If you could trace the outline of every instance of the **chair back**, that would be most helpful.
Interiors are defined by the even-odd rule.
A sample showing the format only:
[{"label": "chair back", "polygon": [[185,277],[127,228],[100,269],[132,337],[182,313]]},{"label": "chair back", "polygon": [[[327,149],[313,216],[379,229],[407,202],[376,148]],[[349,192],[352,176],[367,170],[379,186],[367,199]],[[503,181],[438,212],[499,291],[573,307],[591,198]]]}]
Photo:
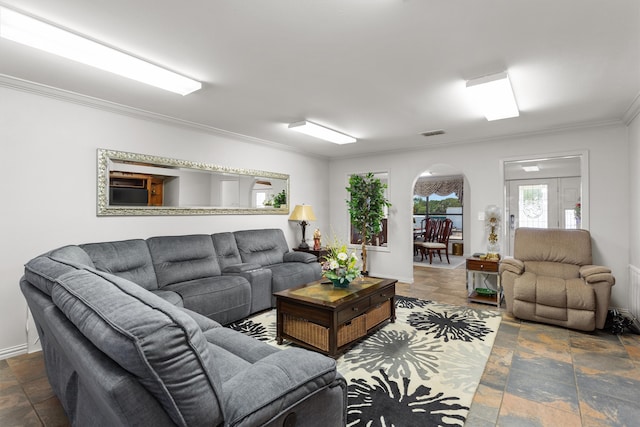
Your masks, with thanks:
[{"label": "chair back", "polygon": [[579,265],[577,266],[592,264],[592,255],[591,238],[590,233],[586,230],[519,228],[515,230],[514,243],[514,258],[518,259],[525,262],[531,261],[542,262],[552,262]]},{"label": "chair back", "polygon": [[447,244],[450,236],[452,232],[452,219],[446,219],[438,221],[437,228],[435,234],[434,241],[441,243]]}]

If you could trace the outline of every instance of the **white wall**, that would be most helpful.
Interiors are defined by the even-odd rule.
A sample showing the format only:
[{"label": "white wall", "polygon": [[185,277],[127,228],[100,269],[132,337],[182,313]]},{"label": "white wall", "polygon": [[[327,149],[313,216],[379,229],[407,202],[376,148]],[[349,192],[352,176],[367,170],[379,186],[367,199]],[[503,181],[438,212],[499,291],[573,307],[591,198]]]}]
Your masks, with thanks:
[{"label": "white wall", "polygon": [[638,114],[629,126],[629,177],[630,187],[629,196],[630,210],[629,233],[630,244],[629,259],[629,263],[635,267],[640,269],[640,226],[639,222],[640,218],[640,114]]},{"label": "white wall", "polygon": [[477,220],[477,214],[491,204],[503,206],[503,186],[500,173],[500,160],[522,156],[588,150],[590,161],[590,229],[594,244],[594,262],[611,266],[618,282],[613,291],[613,305],[625,308],[628,282],[629,242],[628,232],[629,216],[629,173],[627,129],[621,125],[561,132],[419,150],[403,153],[388,153],[361,158],[342,159],[331,163],[330,186],[334,195],[331,200],[331,225],[346,241],[348,218],[346,211],[347,190],[347,174],[371,171],[389,171],[389,198],[393,205],[391,209],[388,251],[370,252],[369,270],[373,274],[397,278],[404,281],[412,281],[412,245],[411,224],[413,183],[419,174],[433,165],[448,165],[450,169],[464,174],[468,185],[465,189],[465,253],[482,252],[486,249],[484,222]]},{"label": "white wall", "polygon": [[242,229],[273,227],[283,229],[292,248],[299,243],[301,228],[284,215],[229,215],[177,217],[96,217],[96,148],[105,148],[210,163],[235,168],[246,168],[290,174],[290,206],[303,203],[312,205],[318,220],[312,227],[327,228],[329,214],[327,185],[317,176],[328,176],[328,161],[246,141],[185,128],[159,121],[147,120],[0,86],[0,140],[2,151],[0,158],[0,292],[0,358],[24,351],[26,342],[25,321],[27,313],[26,304],[18,285],[26,261],[43,252],[67,244],[192,233],[209,233]]}]

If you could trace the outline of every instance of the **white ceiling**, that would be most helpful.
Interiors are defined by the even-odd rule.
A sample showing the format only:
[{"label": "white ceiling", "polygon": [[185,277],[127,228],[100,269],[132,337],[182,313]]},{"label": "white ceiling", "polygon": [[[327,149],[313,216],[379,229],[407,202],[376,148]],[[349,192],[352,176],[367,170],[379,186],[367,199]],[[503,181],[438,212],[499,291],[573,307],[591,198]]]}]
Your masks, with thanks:
[{"label": "white ceiling", "polygon": [[[150,87],[8,41],[0,39],[0,73],[9,76],[264,140],[316,155],[334,157],[463,142],[625,120],[638,110],[640,87],[640,1],[636,0],[268,0],[91,0],[0,0],[0,4],[33,14],[203,82],[204,89],[184,97]],[[489,122],[468,103],[464,95],[465,80],[508,69],[521,112],[518,118]],[[357,143],[339,146],[287,130],[287,124],[305,119],[324,124],[360,139]],[[426,138],[419,133],[442,128],[447,134]]]}]

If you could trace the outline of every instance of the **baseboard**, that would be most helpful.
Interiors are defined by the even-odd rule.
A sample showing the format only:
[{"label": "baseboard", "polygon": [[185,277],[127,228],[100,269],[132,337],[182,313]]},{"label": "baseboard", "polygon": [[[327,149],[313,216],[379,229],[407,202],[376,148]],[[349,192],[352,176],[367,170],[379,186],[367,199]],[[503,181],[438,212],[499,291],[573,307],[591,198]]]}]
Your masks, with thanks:
[{"label": "baseboard", "polygon": [[27,346],[26,344],[22,344],[20,345],[3,349],[0,349],[0,360],[1,360],[13,357],[27,353]]}]

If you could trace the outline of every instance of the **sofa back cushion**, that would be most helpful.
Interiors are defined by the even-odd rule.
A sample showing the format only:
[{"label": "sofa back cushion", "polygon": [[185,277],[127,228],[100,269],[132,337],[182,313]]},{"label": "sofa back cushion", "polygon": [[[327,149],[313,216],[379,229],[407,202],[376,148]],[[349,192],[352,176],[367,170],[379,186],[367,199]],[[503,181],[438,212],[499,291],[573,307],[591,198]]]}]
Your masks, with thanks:
[{"label": "sofa back cushion", "polygon": [[221,271],[217,259],[211,236],[207,235],[188,235],[184,236],[172,236],[154,237],[147,240],[149,249],[155,270],[158,286],[162,287],[171,284],[221,275]]},{"label": "sofa back cushion", "polygon": [[79,270],[69,272],[58,279],[58,285],[53,287],[52,296],[55,304],[86,338],[110,358],[139,379],[142,384],[159,402],[175,423],[180,426],[203,425],[218,425],[224,420],[217,390],[221,387],[205,337],[193,319],[183,312],[137,285],[119,277],[98,271]]},{"label": "sofa back cushion", "polygon": [[242,262],[257,264],[264,266],[275,264],[282,263],[284,256],[289,250],[283,231],[280,229],[260,229],[256,230],[249,230],[237,231],[233,233],[235,238]]},{"label": "sofa back cushion", "polygon": [[592,264],[591,240],[589,232],[584,230],[545,229],[523,228],[519,228],[515,230],[514,245],[514,258],[524,261],[529,261],[552,262],[579,265],[588,265]]},{"label": "sofa back cushion", "polygon": [[232,265],[237,265],[242,263],[242,259],[238,250],[235,238],[231,232],[215,233],[211,236],[216,254],[218,258],[218,262],[222,270]]},{"label": "sofa back cushion", "polygon": [[93,267],[93,263],[87,254],[82,249],[77,246],[66,246],[52,251],[47,254],[39,256],[29,261],[25,266],[25,279],[50,297],[57,278],[70,271],[75,271],[79,266]]},{"label": "sofa back cushion", "polygon": [[146,242],[140,239],[132,240],[86,244],[79,245],[91,258],[95,266],[98,270],[107,272],[129,280],[149,290],[154,290],[158,288],[158,285],[152,261]]}]

